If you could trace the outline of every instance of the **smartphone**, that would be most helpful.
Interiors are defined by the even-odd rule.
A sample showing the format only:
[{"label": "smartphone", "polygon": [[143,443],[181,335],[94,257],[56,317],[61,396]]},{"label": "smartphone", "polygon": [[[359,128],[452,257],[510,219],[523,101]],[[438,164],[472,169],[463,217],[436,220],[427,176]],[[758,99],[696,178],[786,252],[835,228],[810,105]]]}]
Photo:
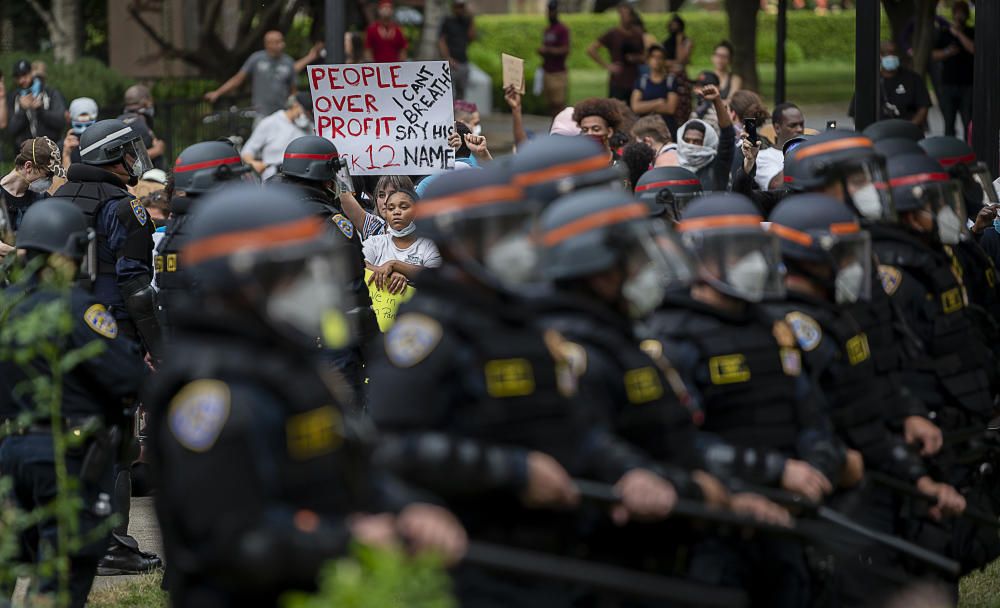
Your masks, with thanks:
[{"label": "smartphone", "polygon": [[743,123],[744,131],[747,135],[748,140],[755,145],[759,145],[760,141],[758,135],[756,121],[754,118],[744,118]]},{"label": "smartphone", "polygon": [[837,121],[833,120],[831,120],[826,122],[826,130],[828,131],[837,129]]}]

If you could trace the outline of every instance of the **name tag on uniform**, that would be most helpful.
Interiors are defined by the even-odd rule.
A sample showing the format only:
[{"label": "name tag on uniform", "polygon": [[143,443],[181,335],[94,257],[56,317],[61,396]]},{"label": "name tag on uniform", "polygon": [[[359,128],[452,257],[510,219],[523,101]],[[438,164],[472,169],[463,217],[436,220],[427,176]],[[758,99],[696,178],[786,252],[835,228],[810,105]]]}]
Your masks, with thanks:
[{"label": "name tag on uniform", "polygon": [[710,358],[708,362],[711,382],[717,385],[746,382],[750,380],[751,374],[744,355],[737,353],[738,354],[721,355]]},{"label": "name tag on uniform", "polygon": [[340,445],[343,435],[341,414],[332,406],[325,406],[320,408],[292,416],[288,420],[286,424],[286,443],[289,456],[296,460],[307,460],[330,452]]},{"label": "name tag on uniform", "polygon": [[851,365],[856,365],[869,359],[870,357],[870,352],[866,334],[861,333],[849,339],[846,343],[846,349],[849,361]]},{"label": "name tag on uniform", "polygon": [[960,287],[956,287],[942,293],[941,297],[943,310],[947,314],[955,312],[963,308],[964,302]]},{"label": "name tag on uniform", "polygon": [[492,360],[487,362],[484,369],[487,391],[490,396],[496,398],[507,398],[531,395],[535,389],[535,383],[531,364],[527,359],[519,358]]},{"label": "name tag on uniform", "polygon": [[635,404],[645,403],[659,399],[663,394],[663,387],[657,372],[651,367],[644,367],[639,369],[629,370],[625,373],[624,380],[627,397],[630,403]]}]

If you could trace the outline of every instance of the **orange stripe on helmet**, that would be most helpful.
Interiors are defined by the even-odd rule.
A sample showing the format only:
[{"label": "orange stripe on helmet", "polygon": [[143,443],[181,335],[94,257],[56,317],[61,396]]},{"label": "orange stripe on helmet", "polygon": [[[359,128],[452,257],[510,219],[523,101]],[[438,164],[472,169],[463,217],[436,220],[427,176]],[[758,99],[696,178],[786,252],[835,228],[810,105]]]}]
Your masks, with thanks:
[{"label": "orange stripe on helmet", "polygon": [[422,219],[492,204],[499,204],[520,202],[522,190],[514,186],[504,185],[494,185],[480,188],[445,197],[422,200],[416,207],[415,219]]},{"label": "orange stripe on helmet", "polygon": [[299,242],[305,242],[322,235],[323,225],[319,218],[308,217],[291,222],[259,228],[227,233],[206,237],[200,240],[191,242],[183,249],[183,254],[188,264],[196,264],[235,253],[242,250],[255,251],[262,251],[279,248]]},{"label": "orange stripe on helmet", "polygon": [[694,218],[683,220],[677,224],[677,229],[679,232],[734,227],[746,227],[755,226],[759,228],[763,218],[758,215],[724,215],[722,216],[714,216]]},{"label": "orange stripe on helmet", "polygon": [[839,223],[832,223],[829,228],[831,234],[837,235],[858,233],[861,229],[859,224],[856,222],[843,222]]},{"label": "orange stripe on helmet", "polygon": [[890,186],[894,188],[932,182],[941,182],[950,180],[952,178],[946,173],[922,173],[896,178],[890,180]]},{"label": "orange stripe on helmet", "polygon": [[859,137],[850,137],[827,142],[804,146],[800,147],[795,153],[795,158],[800,161],[813,156],[840,151],[852,148],[873,148],[873,142],[867,137],[857,136]]},{"label": "orange stripe on helmet", "polygon": [[557,165],[550,167],[527,172],[515,175],[513,180],[516,185],[522,187],[531,186],[548,181],[551,181],[609,167],[609,156],[603,155]]},{"label": "orange stripe on helmet", "polygon": [[812,246],[813,241],[812,236],[805,232],[772,222],[769,227],[769,231],[784,239],[806,247]]},{"label": "orange stripe on helmet", "polygon": [[641,203],[631,203],[620,207],[604,210],[578,219],[545,233],[542,237],[542,243],[546,246],[551,247],[570,238],[595,229],[647,217],[649,212],[647,206]]}]

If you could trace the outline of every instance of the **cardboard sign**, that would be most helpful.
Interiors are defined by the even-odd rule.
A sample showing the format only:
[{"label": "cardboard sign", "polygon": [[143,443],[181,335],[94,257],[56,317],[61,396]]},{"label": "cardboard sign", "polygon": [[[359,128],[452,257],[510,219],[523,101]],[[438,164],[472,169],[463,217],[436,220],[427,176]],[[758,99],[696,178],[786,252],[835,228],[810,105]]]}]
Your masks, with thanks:
[{"label": "cardboard sign", "polygon": [[378,289],[373,282],[369,284],[372,274],[371,270],[365,269],[364,278],[367,285],[372,303],[372,308],[375,313],[379,328],[383,333],[389,330],[395,322],[398,307],[404,302],[412,298],[416,290],[409,284],[401,294],[391,294],[387,291]]},{"label": "cardboard sign", "polygon": [[502,79],[503,89],[506,90],[508,86],[512,86],[523,95],[525,93],[524,68],[524,63],[523,59],[503,53],[501,57],[502,61]]},{"label": "cardboard sign", "polygon": [[427,62],[376,63],[353,65],[311,65],[307,70],[313,106],[315,134],[333,141],[341,158],[346,158],[351,175],[426,175],[454,168],[454,150],[446,143],[454,125],[452,81],[448,62]]}]

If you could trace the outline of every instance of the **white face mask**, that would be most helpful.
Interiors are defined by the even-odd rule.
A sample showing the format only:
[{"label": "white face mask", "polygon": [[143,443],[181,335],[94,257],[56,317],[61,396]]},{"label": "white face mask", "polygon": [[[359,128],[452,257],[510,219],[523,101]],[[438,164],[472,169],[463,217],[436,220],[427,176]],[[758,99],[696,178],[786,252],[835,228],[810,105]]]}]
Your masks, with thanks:
[{"label": "white face mask", "polygon": [[835,281],[835,299],[838,304],[850,304],[858,301],[861,294],[864,282],[868,278],[865,276],[864,267],[858,262],[854,262],[840,270],[837,274]]},{"label": "white face mask", "polygon": [[765,256],[760,251],[754,251],[747,254],[731,267],[728,272],[728,282],[745,299],[752,302],[758,302],[763,299],[766,285],[770,270]]},{"label": "white face mask", "polygon": [[937,212],[936,220],[938,236],[941,242],[946,245],[955,245],[960,241],[961,231],[961,220],[952,208],[948,207],[944,207]]},{"label": "white face mask", "polygon": [[32,182],[31,182],[28,187],[31,192],[38,193],[42,193],[47,191],[52,185],[52,177],[45,177]]},{"label": "white face mask", "polygon": [[663,299],[665,292],[664,280],[653,263],[647,263],[636,275],[626,280],[622,287],[622,295],[629,304],[630,312],[634,318],[641,319],[656,309]]},{"label": "white face mask", "polygon": [[484,262],[486,268],[503,282],[509,284],[522,284],[529,280],[537,264],[537,251],[528,236],[521,234],[514,234],[503,239],[486,252]]},{"label": "white face mask", "polygon": [[[274,320],[288,325],[299,331],[305,340],[312,340],[323,337],[325,333],[325,325],[329,320],[329,315],[340,313],[334,307],[338,299],[338,290],[334,281],[320,279],[325,273],[316,273],[306,270],[290,285],[271,295],[267,304],[267,313]],[[306,263],[310,265],[327,264],[324,260],[313,259]]]},{"label": "white face mask", "polygon": [[882,206],[879,194],[874,184],[868,184],[855,192],[851,197],[858,212],[867,219],[874,220],[879,220],[882,216]]},{"label": "white face mask", "polygon": [[400,230],[396,230],[391,227],[387,225],[388,232],[394,237],[405,237],[413,233],[416,229],[416,224],[412,222]]},{"label": "white face mask", "polygon": [[481,125],[477,125],[471,128],[471,132],[472,134],[477,136],[481,135],[482,131],[482,129]]},{"label": "white face mask", "polygon": [[300,114],[299,116],[294,119],[294,125],[301,129],[306,129],[310,127],[311,123],[308,117],[304,114]]}]

